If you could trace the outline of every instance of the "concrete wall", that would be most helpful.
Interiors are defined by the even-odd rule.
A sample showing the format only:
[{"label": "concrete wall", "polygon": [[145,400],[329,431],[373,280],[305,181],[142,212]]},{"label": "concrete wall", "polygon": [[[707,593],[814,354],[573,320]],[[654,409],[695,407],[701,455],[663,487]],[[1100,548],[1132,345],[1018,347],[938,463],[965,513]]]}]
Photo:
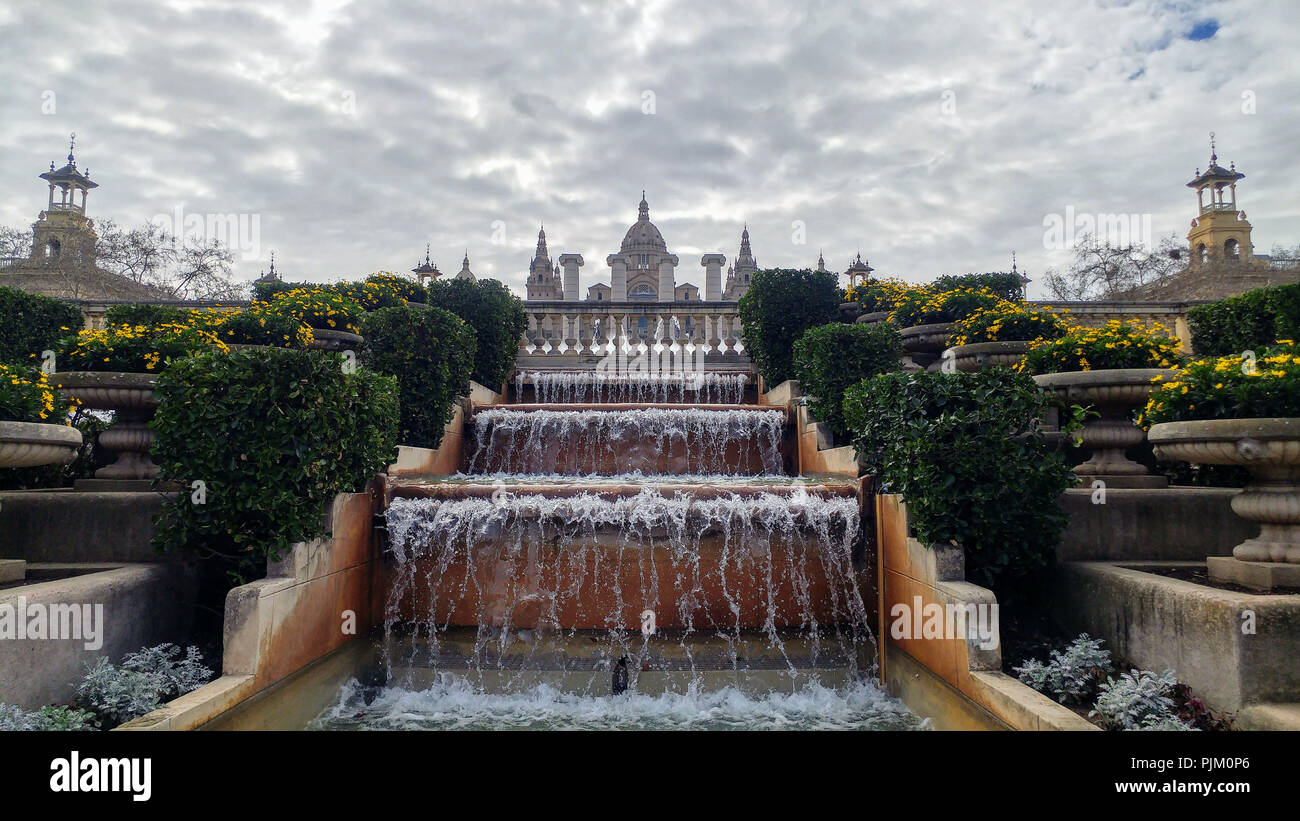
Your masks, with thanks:
[{"label": "concrete wall", "polygon": [[[1069,562],[1058,567],[1055,601],[1057,618],[1072,630],[1102,638],[1115,656],[1130,664],[1157,671],[1170,669],[1213,709],[1234,712],[1251,703],[1300,702],[1300,596],[1265,595],[1228,591],[1141,571],[1142,566],[1167,565],[1171,562],[1129,562],[1122,564],[1106,562]],[[1246,614],[1253,614],[1253,633],[1242,629],[1249,622]]]},{"label": "concrete wall", "polygon": [[804,395],[800,389],[797,381],[787,380],[769,391],[759,395],[758,402],[761,406],[781,407],[791,411],[794,421],[796,451],[794,460],[797,474],[801,476],[832,475],[836,476],[857,477],[859,472],[855,449],[850,445],[836,446],[832,432],[827,426],[812,419],[808,407],[800,402]]},{"label": "concrete wall", "polygon": [[150,544],[153,531],[153,516],[159,512],[170,494],[151,492],[82,492],[69,489],[0,492],[0,558],[25,558],[30,562],[150,562],[158,559]]},{"label": "concrete wall", "polygon": [[151,545],[153,519],[169,495],[155,492],[82,492],[62,489],[0,492],[0,558],[26,559],[29,578],[45,571],[77,571],[79,575],[0,590],[0,604],[15,605],[20,597],[29,605],[103,604],[104,643],[99,649],[88,650],[80,640],[0,640],[0,701],[32,708],[71,701],[88,665],[103,655],[117,663],[125,653],[166,642],[181,643],[189,638],[196,588],[195,574],[189,564],[175,558],[160,562]]},{"label": "concrete wall", "polygon": [[17,608],[21,598],[27,607],[76,604],[103,605],[102,648],[86,649],[84,641],[75,639],[0,639],[0,703],[11,703],[29,709],[71,701],[88,665],[104,655],[117,663],[125,653],[166,642],[182,642],[188,635],[195,589],[191,572],[179,563],[118,565],[86,565],[32,564],[28,571],[70,569],[95,571],[70,577],[0,590],[0,604]]},{"label": "concrete wall", "polygon": [[332,533],[329,537],[295,545],[282,562],[269,564],[267,578],[231,590],[225,602],[223,677],[118,729],[190,729],[203,725],[226,710],[271,687],[364,634],[373,626],[377,551],[372,524],[376,501],[372,492],[337,495],[332,508]]},{"label": "concrete wall", "polygon": [[1023,730],[1094,730],[1098,728],[1076,714],[1001,672],[1000,636],[998,648],[986,649],[970,636],[934,637],[893,637],[890,619],[899,605],[914,613],[918,599],[922,607],[972,604],[997,605],[992,591],[964,581],[964,551],[956,545],[926,547],[909,535],[906,507],[899,495],[884,494],[876,496],[876,524],[882,574],[881,630],[886,649],[882,680],[887,689],[919,714],[930,716],[937,729],[990,729],[1004,727]]},{"label": "concrete wall", "polygon": [[473,406],[481,407],[502,404],[503,395],[471,381],[469,394],[456,402],[452,418],[445,427],[442,441],[437,449],[424,448],[399,444],[397,461],[387,468],[388,475],[395,478],[415,478],[421,476],[437,476],[454,474],[460,469],[466,438],[466,420]]},{"label": "concrete wall", "polygon": [[1230,502],[1239,489],[1179,487],[1156,489],[1106,489],[1104,504],[1094,504],[1094,492],[1086,487],[1067,490],[1059,499],[1059,504],[1069,517],[1057,555],[1058,561],[1085,561],[1146,559],[1177,561],[1202,561],[1208,556],[1229,556],[1234,545],[1254,535],[1259,527],[1232,513]]}]

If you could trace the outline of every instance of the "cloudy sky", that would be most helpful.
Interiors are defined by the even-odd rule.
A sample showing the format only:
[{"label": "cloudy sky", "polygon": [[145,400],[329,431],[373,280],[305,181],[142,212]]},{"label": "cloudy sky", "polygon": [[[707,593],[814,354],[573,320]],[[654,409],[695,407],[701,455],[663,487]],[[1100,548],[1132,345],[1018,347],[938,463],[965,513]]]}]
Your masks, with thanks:
[{"label": "cloudy sky", "polygon": [[1007,269],[1012,249],[1031,278],[1068,261],[1068,250],[1045,247],[1047,215],[1149,214],[1153,237],[1186,233],[1196,199],[1183,185],[1209,160],[1208,132],[1216,131],[1220,158],[1247,173],[1238,197],[1254,226],[1256,250],[1300,242],[1300,67],[1295,57],[1300,5],[1292,0],[1029,2],[658,2],[402,2],[398,0],[99,2],[7,0],[0,9],[0,224],[29,225],[46,200],[38,173],[65,160],[68,132],[77,132],[77,162],[102,186],[90,196],[90,214],[133,226],[162,215],[243,215],[249,234],[231,237],[241,278],[255,278],[272,249],[286,278],[324,281],[413,267],[429,243],[440,268],[455,271],[466,248],[476,274],[499,278],[520,292],[541,222],[552,251],[584,254],[583,287],[609,276],[604,256],[616,250],[645,188],[654,220],[681,261],[677,280],[702,284],[701,253],[734,255],[746,220],[760,266],[806,267],[824,250],[829,266],[841,271],[859,249],[881,273],[923,282],[938,274]]}]

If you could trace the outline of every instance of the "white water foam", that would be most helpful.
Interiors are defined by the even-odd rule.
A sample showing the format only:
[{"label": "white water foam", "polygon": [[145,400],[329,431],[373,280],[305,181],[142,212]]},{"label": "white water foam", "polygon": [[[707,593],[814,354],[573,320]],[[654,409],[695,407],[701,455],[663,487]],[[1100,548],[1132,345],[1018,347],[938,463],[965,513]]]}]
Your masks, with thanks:
[{"label": "white water foam", "polygon": [[445,674],[428,689],[417,691],[396,687],[386,688],[367,704],[364,689],[355,681],[345,688],[338,703],[313,721],[310,729],[449,730],[907,730],[930,729],[930,721],[917,719],[902,704],[866,680],[834,689],[813,682],[793,691],[750,696],[733,687],[704,692],[696,690],[650,696],[632,693],[612,697],[571,694],[542,683],[516,693],[497,694],[484,692],[464,677]]}]

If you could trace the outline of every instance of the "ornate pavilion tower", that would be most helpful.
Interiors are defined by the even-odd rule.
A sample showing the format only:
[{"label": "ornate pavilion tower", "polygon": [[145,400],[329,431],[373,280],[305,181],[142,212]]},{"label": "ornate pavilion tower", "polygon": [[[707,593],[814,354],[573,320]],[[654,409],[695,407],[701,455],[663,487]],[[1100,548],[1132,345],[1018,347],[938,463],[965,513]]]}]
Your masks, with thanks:
[{"label": "ornate pavilion tower", "polygon": [[54,297],[85,300],[118,299],[154,300],[170,296],[161,290],[117,274],[99,269],[96,264],[95,249],[98,241],[93,221],[86,216],[87,192],[100,186],[90,179],[89,171],[79,169],[74,155],[75,137],[73,133],[65,166],[57,169],[52,161],[48,170],[38,176],[48,184],[48,203],[33,225],[32,245],[29,257],[0,269],[0,285]]},{"label": "ornate pavilion tower", "polygon": [[1218,165],[1213,131],[1210,136],[1211,157],[1209,165],[1204,173],[1197,170],[1196,177],[1186,185],[1197,191],[1199,214],[1192,222],[1188,237],[1190,256],[1189,267],[1194,270],[1215,264],[1250,263],[1253,258],[1250,223],[1246,219],[1245,212],[1237,209],[1236,183],[1246,175],[1236,171],[1234,162],[1227,170]]}]

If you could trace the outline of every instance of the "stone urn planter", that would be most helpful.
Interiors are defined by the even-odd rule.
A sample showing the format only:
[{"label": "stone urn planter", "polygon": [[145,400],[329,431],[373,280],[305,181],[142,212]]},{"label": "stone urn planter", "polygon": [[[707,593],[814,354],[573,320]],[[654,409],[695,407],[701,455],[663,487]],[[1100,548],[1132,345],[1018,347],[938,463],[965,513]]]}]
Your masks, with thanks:
[{"label": "stone urn planter", "polygon": [[1230,503],[1235,514],[1260,525],[1260,535],[1235,546],[1232,552],[1233,558],[1247,562],[1268,562],[1300,565],[1300,418],[1247,418],[1162,423],[1151,427],[1149,437],[1159,458],[1201,464],[1245,466],[1253,479]]},{"label": "stone urn planter", "polygon": [[901,330],[902,346],[907,353],[938,354],[948,347],[947,342],[948,337],[954,327],[954,323],[938,323],[908,327]]},{"label": "stone urn planter", "polygon": [[1146,435],[1132,420],[1133,411],[1144,405],[1156,385],[1151,380],[1158,375],[1168,378],[1175,372],[1168,369],[1105,369],[1089,371],[1073,371],[1035,376],[1034,381],[1041,387],[1052,391],[1071,404],[1089,406],[1101,416],[1087,419],[1079,444],[1093,453],[1089,459],[1073,468],[1073,472],[1087,483],[1098,478],[1111,487],[1122,488],[1166,487],[1169,482],[1166,477],[1152,475],[1146,467],[1127,458],[1124,450],[1142,443]]},{"label": "stone urn planter", "polygon": [[956,370],[962,372],[973,372],[993,367],[1012,367],[1022,359],[1030,344],[1028,341],[999,341],[975,343],[953,347],[945,351],[945,356],[951,355]]},{"label": "stone urn planter", "polygon": [[364,341],[362,336],[349,332],[325,329],[312,329],[313,341],[308,345],[309,349],[333,352],[359,349]]},{"label": "stone urn planter", "polygon": [[70,463],[74,459],[82,441],[82,433],[75,428],[58,424],[8,421],[0,421],[0,468],[19,468]]},{"label": "stone urn planter", "polygon": [[153,390],[157,378],[155,374],[114,372],[62,372],[51,375],[50,381],[58,386],[63,394],[92,409],[113,411],[116,415],[113,425],[99,435],[99,445],[116,456],[115,460],[96,471],[95,479],[152,480],[160,470],[152,461],[149,452],[154,433],[147,426],[159,404]]},{"label": "stone urn planter", "polygon": [[888,321],[890,311],[878,311],[876,312],[864,313],[857,316],[854,322],[862,324],[874,325],[881,324]]},{"label": "stone urn planter", "polygon": [[940,365],[939,358],[940,353],[947,348],[947,340],[954,326],[952,322],[908,327],[901,330],[902,347],[905,353],[904,362],[904,369],[909,371],[916,370],[938,370]]}]

